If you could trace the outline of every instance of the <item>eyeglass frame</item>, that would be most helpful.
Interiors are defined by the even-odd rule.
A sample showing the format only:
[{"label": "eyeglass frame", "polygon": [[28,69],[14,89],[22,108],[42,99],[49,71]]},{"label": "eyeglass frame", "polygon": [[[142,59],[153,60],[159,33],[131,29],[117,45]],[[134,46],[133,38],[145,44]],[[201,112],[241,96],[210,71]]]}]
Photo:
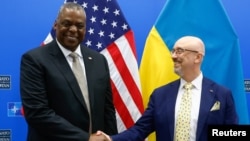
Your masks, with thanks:
[{"label": "eyeglass frame", "polygon": [[179,48],[173,49],[171,50],[171,54],[175,54],[174,53],[178,55],[179,55],[187,51],[194,52],[195,53],[199,53],[199,51],[187,49],[178,47]]}]

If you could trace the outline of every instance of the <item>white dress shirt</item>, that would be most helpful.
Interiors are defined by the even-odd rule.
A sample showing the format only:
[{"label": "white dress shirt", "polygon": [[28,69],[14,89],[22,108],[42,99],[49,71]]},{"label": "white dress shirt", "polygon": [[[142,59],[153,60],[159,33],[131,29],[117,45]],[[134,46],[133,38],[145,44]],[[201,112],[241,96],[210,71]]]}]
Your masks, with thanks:
[{"label": "white dress shirt", "polygon": [[[72,68],[72,65],[73,61],[72,57],[68,56],[73,52],[69,50],[65,48],[57,41],[57,42],[59,46],[59,47],[63,53],[71,68]],[[83,56],[80,49],[80,45],[79,44],[77,48],[74,52],[77,53],[79,58],[78,58],[83,69],[83,73],[86,77],[85,69],[85,66],[83,60]]]},{"label": "white dress shirt", "polygon": [[[191,120],[190,127],[191,125],[190,137],[190,141],[195,141],[196,139],[196,133],[198,120],[200,105],[201,94],[202,84],[202,82],[203,76],[202,71],[199,76],[191,82],[194,86],[191,91],[192,95],[192,99],[191,116]],[[181,79],[177,97],[176,101],[175,110],[175,124],[176,126],[177,115],[180,106],[181,98],[184,92],[184,88],[183,87],[185,83],[188,83],[185,80]]]}]

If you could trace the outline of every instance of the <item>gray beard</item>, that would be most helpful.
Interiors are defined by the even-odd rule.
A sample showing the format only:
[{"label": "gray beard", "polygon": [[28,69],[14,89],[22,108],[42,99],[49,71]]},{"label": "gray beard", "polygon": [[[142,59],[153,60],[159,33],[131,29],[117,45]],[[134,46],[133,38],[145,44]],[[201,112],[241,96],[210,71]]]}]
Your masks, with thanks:
[{"label": "gray beard", "polygon": [[174,72],[181,77],[183,76],[183,74],[180,68],[174,68]]}]

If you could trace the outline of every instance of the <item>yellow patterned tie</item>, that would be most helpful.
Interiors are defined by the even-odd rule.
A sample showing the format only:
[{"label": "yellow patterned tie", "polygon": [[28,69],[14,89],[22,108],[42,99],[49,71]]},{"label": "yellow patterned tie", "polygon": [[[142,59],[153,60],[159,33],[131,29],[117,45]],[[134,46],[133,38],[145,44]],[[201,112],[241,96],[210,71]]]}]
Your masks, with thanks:
[{"label": "yellow patterned tie", "polygon": [[177,118],[176,127],[175,141],[189,141],[190,139],[190,129],[191,111],[191,90],[193,86],[191,83],[186,83],[184,86],[184,93],[181,100],[180,108],[178,112]]}]

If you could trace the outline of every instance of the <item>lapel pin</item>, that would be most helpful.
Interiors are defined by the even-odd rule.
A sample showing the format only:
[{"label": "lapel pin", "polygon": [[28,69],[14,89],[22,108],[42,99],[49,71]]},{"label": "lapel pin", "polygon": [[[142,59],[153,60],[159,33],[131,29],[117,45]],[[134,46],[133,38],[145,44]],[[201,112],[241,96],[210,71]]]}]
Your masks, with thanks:
[{"label": "lapel pin", "polygon": [[213,93],[213,90],[212,89],[208,90],[212,93]]},{"label": "lapel pin", "polygon": [[92,60],[92,57],[88,57],[89,60]]}]

